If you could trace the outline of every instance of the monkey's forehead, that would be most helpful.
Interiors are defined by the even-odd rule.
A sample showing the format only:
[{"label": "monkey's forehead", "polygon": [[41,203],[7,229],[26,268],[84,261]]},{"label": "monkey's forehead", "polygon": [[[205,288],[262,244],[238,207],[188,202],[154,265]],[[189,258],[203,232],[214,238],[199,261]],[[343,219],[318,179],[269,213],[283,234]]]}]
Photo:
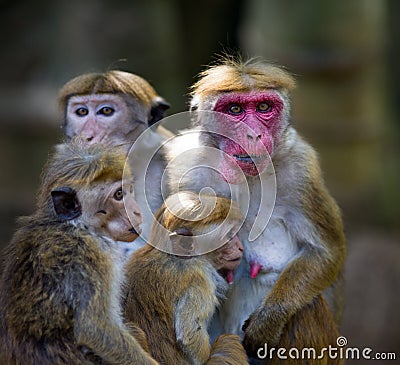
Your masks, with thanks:
[{"label": "monkey's forehead", "polygon": [[70,105],[82,103],[97,102],[112,102],[125,103],[125,101],[122,95],[115,94],[109,93],[102,93],[100,94],[96,94],[78,95],[74,95],[69,98],[68,103]]},{"label": "monkey's forehead", "polygon": [[192,87],[192,95],[198,95],[202,98],[206,97],[214,93],[222,93],[228,91],[240,91],[276,89],[289,91],[295,87],[295,80],[291,75],[281,68],[266,64],[250,65],[223,65],[212,67],[201,74],[202,77]]},{"label": "monkey's forehead", "polygon": [[260,102],[265,101],[272,102],[278,104],[283,104],[283,100],[276,90],[269,90],[259,91],[253,90],[248,92],[231,92],[222,94],[218,99],[218,103],[230,104],[231,103],[241,103],[246,104],[244,103]]}]

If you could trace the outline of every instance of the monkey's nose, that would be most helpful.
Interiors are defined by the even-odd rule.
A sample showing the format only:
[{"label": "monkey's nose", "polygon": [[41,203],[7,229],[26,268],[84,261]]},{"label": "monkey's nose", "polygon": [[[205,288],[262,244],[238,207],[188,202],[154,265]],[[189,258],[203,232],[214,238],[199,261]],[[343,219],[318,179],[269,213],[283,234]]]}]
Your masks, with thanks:
[{"label": "monkey's nose", "polygon": [[137,210],[133,210],[133,212],[132,212],[134,217],[137,221],[140,225],[141,224],[143,220],[141,212]]},{"label": "monkey's nose", "polygon": [[261,134],[256,134],[258,135],[254,134],[254,135],[249,133],[248,132],[247,137],[250,141],[256,140],[256,141],[261,139]]},{"label": "monkey's nose", "polygon": [[233,239],[234,243],[235,243],[238,250],[242,252],[243,252],[244,248],[242,243],[238,236],[236,235]]}]

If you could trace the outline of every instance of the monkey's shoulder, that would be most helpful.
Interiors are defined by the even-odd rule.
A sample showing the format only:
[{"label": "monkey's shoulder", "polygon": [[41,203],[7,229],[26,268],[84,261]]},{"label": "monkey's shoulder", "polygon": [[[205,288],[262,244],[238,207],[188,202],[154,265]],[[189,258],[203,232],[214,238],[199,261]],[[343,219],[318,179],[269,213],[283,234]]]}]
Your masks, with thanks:
[{"label": "monkey's shoulder", "polygon": [[[39,331],[43,328],[51,329],[53,325],[58,328],[68,326],[71,309],[85,304],[94,293],[103,291],[107,285],[111,285],[107,279],[112,268],[111,261],[106,255],[102,253],[95,239],[91,238],[89,234],[85,236],[78,228],[50,219],[44,219],[38,220],[38,217],[33,216],[20,219],[20,228],[16,231],[12,240],[5,253],[5,265],[1,280],[1,289],[4,296],[2,302],[7,306],[10,316],[21,317],[21,323],[25,323],[33,331]],[[47,317],[52,319],[51,325],[47,321]]]},{"label": "monkey's shoulder", "polygon": [[[158,287],[158,283],[162,283],[161,287],[171,289],[178,295],[187,288],[192,286],[203,287],[210,285],[208,278],[212,276],[217,275],[215,270],[209,262],[202,256],[197,256],[188,258],[176,256],[159,250],[153,247],[145,246],[134,253],[126,265],[127,282],[133,285],[139,285],[136,278],[141,278],[147,282],[152,283]],[[176,284],[179,279],[179,285]]]},{"label": "monkey's shoulder", "polygon": [[19,271],[26,274],[28,271],[33,275],[40,275],[48,273],[65,276],[74,271],[83,271],[91,270],[94,263],[100,266],[102,262],[106,263],[109,259],[102,252],[98,241],[89,234],[67,223],[63,223],[59,221],[50,219],[44,219],[34,216],[19,218],[19,227],[15,233],[5,253],[5,259],[9,261],[8,266],[12,266],[14,271]]},{"label": "monkey's shoulder", "polygon": [[309,231],[315,231],[315,223],[318,227],[318,231],[315,234],[320,237],[319,240],[331,240],[339,243],[340,246],[344,246],[345,240],[340,210],[336,202],[329,192],[325,184],[319,162],[318,154],[312,146],[302,137],[298,134],[296,130],[290,127],[287,132],[287,144],[280,149],[274,158],[277,186],[276,207],[275,211],[279,211],[278,207],[285,207],[284,219],[292,222],[291,227],[303,225],[303,230],[307,223],[310,227]]},{"label": "monkey's shoulder", "polygon": [[293,128],[289,127],[285,132],[285,138],[286,144],[278,145],[277,149],[272,158],[274,166],[278,179],[284,183],[286,181],[290,182],[297,181],[301,179],[309,179],[313,175],[317,174],[318,178],[321,173],[319,166],[318,154],[312,146]]}]

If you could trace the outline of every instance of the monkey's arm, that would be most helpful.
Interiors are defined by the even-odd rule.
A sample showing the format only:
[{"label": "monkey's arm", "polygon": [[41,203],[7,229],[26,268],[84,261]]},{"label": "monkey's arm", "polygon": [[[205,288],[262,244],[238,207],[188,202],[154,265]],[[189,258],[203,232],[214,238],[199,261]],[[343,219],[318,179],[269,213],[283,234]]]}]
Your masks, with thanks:
[{"label": "monkey's arm", "polygon": [[136,340],[144,350],[150,354],[150,351],[145,332],[140,328],[133,323],[126,323],[127,329],[128,327],[129,332]]},{"label": "monkey's arm", "polygon": [[100,310],[91,304],[97,301],[92,299],[92,302],[76,316],[74,329],[76,338],[78,343],[87,347],[106,362],[112,364],[133,364],[154,365],[158,364],[140,345],[138,341],[133,337],[129,333],[122,323],[119,325],[109,318],[110,314],[105,310]]},{"label": "monkey's arm", "polygon": [[266,343],[274,345],[278,342],[284,326],[291,316],[304,306],[312,301],[314,297],[321,293],[334,283],[343,267],[346,254],[346,244],[339,209],[323,184],[318,166],[314,163],[309,174],[308,189],[301,191],[301,207],[303,212],[303,217],[297,218],[302,224],[295,222],[287,228],[291,230],[301,249],[299,253],[282,272],[271,291],[262,304],[249,318],[244,324],[243,329],[245,333],[244,344],[248,353],[254,353],[258,348]]},{"label": "monkey's arm", "polygon": [[[278,344],[277,343],[276,348],[284,348],[288,350],[292,348],[302,349],[307,348],[311,348],[315,350],[318,358],[314,359],[309,358],[299,359],[289,358],[283,361],[285,365],[336,365],[343,364],[343,359],[337,358],[329,358],[328,353],[323,350],[336,345],[339,332],[333,317],[331,310],[322,295],[318,295],[313,301],[305,306],[294,314],[287,323]],[[268,361],[268,365],[282,365],[282,360],[274,353]]]},{"label": "monkey's arm", "polygon": [[241,343],[240,336],[234,335],[222,334],[216,339],[212,345],[210,352],[210,357],[206,364],[207,365],[244,365],[248,364],[248,359],[245,351]]},{"label": "monkey's arm", "polygon": [[208,320],[211,316],[217,303],[213,286],[212,288],[204,277],[196,280],[186,279],[188,285],[184,293],[178,301],[175,308],[174,315],[174,323],[177,343],[185,354],[196,364],[204,364],[210,355],[210,347],[207,329]]}]

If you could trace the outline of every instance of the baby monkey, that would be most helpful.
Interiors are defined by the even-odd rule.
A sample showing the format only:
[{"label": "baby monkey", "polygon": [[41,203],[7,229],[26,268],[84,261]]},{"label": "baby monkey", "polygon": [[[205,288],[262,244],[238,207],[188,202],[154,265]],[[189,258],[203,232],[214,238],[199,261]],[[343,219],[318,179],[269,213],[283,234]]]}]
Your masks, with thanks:
[{"label": "baby monkey", "polygon": [[132,220],[128,220],[123,201],[131,192],[122,190],[122,178],[125,159],[123,153],[108,151],[97,145],[85,146],[75,141],[68,144],[60,145],[44,170],[36,211],[33,215],[19,219],[19,226],[5,252],[4,258],[5,266],[0,281],[0,363],[4,365],[31,365],[134,364],[158,364],[139,344],[145,345],[143,332],[136,328],[129,329],[123,324],[120,305],[120,289],[123,277],[121,266],[117,264],[119,252],[116,241],[131,241],[138,236],[138,228],[141,223],[141,214],[133,199],[127,207],[131,214]]},{"label": "baby monkey", "polygon": [[239,227],[241,216],[239,209],[229,199],[207,195],[200,196],[196,193],[187,191],[177,193],[169,197],[157,212],[153,224],[150,239],[151,244],[140,249],[129,260],[126,267],[126,286],[123,302],[124,318],[143,329],[146,334],[152,356],[161,363],[169,365],[200,364],[247,364],[247,357],[238,336],[224,334],[219,336],[211,346],[207,330],[208,324],[229,282],[233,277],[232,272],[239,266],[243,251],[243,247],[236,234]]}]

